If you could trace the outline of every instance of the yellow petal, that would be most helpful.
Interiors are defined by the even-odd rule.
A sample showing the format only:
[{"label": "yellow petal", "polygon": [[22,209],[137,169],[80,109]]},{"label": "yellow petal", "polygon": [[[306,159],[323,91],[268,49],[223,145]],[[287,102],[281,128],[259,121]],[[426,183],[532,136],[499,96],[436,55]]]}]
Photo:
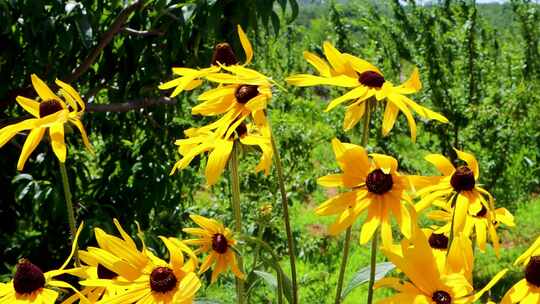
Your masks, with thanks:
[{"label": "yellow petal", "polygon": [[39,127],[34,129],[29,133],[25,142],[22,149],[17,165],[17,170],[22,171],[27,160],[30,155],[35,149],[38,145],[42,138],[47,128],[41,128]]},{"label": "yellow petal", "polygon": [[84,102],[76,90],[68,84],[63,82],[60,80],[56,79],[55,83],[67,92],[78,104],[83,111],[85,110],[85,104]]},{"label": "yellow petal", "polygon": [[360,244],[366,244],[372,237],[379,225],[381,220],[381,204],[371,204],[368,210],[368,217],[362,226],[360,236]]},{"label": "yellow petal", "polygon": [[35,128],[35,123],[39,120],[37,119],[28,119],[23,121],[16,124],[10,125],[0,129],[0,147],[4,146],[7,142],[11,140],[18,132],[29,129]]},{"label": "yellow petal", "polygon": [[440,122],[447,123],[449,122],[447,118],[440,114],[418,104],[412,100],[405,96],[401,96],[401,99],[406,105],[411,107],[413,111],[414,111],[420,115],[420,116],[428,119],[432,119],[436,120]]},{"label": "yellow petal", "polygon": [[35,117],[39,118],[40,117],[39,112],[39,102],[36,101],[22,96],[18,96],[17,95],[16,100],[19,104],[22,107],[28,112]]},{"label": "yellow petal", "polygon": [[225,140],[220,140],[213,151],[209,155],[205,173],[208,185],[212,185],[216,183],[219,177],[223,171],[226,165],[232,150],[233,146],[233,141]]},{"label": "yellow petal", "polygon": [[421,90],[422,86],[419,75],[419,71],[417,67],[415,67],[409,79],[395,89],[401,94],[410,94],[415,93]]},{"label": "yellow petal", "polygon": [[31,80],[34,88],[40,97],[43,101],[50,100],[57,100],[59,99],[50,89],[36,74],[32,74],[31,76]]},{"label": "yellow petal", "polygon": [[411,136],[412,141],[415,142],[416,138],[416,124],[414,119],[410,111],[404,103],[398,98],[389,98],[389,101],[393,103],[399,108],[401,112],[403,112],[407,119],[409,125]]},{"label": "yellow petal", "polygon": [[479,176],[479,168],[478,163],[476,159],[472,154],[461,151],[454,148],[457,154],[458,158],[459,158],[467,163],[468,167],[472,170],[474,174],[475,180],[478,180]]},{"label": "yellow petal", "polygon": [[304,58],[319,72],[320,76],[327,77],[331,77],[331,72],[330,68],[326,62],[322,59],[316,55],[310,52],[305,51],[303,54]]},{"label": "yellow petal", "polygon": [[398,168],[398,163],[396,159],[390,156],[382,154],[373,153],[369,155],[373,158],[373,159],[377,167],[381,169],[383,172],[387,174],[396,172]]},{"label": "yellow petal", "polygon": [[237,25],[237,29],[240,41],[245,53],[246,57],[246,61],[245,63],[246,65],[250,63],[253,57],[253,51],[252,46],[247,36],[243,30],[240,25]]},{"label": "yellow petal", "polygon": [[424,157],[424,159],[431,163],[436,167],[438,171],[442,173],[443,175],[448,176],[452,175],[454,173],[455,169],[452,163],[447,158],[440,154],[428,154],[428,155]]},{"label": "yellow petal", "polygon": [[383,118],[382,129],[383,136],[386,136],[394,126],[399,110],[393,103],[389,102],[388,102],[386,106]]},{"label": "yellow petal", "polygon": [[59,123],[53,125],[49,128],[49,132],[51,139],[51,143],[53,150],[53,151],[61,163],[65,163],[66,157],[66,148],[64,136],[64,125]]},{"label": "yellow petal", "polygon": [[75,125],[81,134],[81,136],[83,140],[83,142],[86,148],[92,153],[94,152],[93,148],[89,140],[86,132],[84,127],[82,123],[79,119],[72,119],[69,121]]},{"label": "yellow petal", "polygon": [[366,108],[366,104],[367,103],[363,102],[359,104],[353,104],[347,107],[343,123],[343,129],[346,131],[350,130],[361,120],[364,115]]},{"label": "yellow petal", "polygon": [[454,234],[457,234],[463,230],[467,215],[467,213],[469,205],[469,201],[467,197],[465,195],[461,194],[457,194],[456,205],[455,203],[454,213],[453,218],[454,216]]},{"label": "yellow petal", "polygon": [[526,279],[522,279],[507,291],[503,298],[501,302],[501,304],[509,304],[520,303],[527,295],[529,291],[528,283]]},{"label": "yellow petal", "polygon": [[337,73],[345,73],[347,61],[342,57],[342,54],[327,41],[323,43],[323,49],[325,56],[330,64],[335,69]]},{"label": "yellow petal", "polygon": [[358,73],[362,73],[368,71],[372,71],[376,72],[381,75],[383,75],[381,71],[378,68],[367,61],[359,58],[353,55],[347,53],[343,53],[341,58],[343,58],[349,62],[354,70]]},{"label": "yellow petal", "polygon": [[330,102],[325,110],[325,112],[327,112],[331,110],[340,104],[347,101],[352,99],[356,99],[364,96],[368,90],[368,88],[364,86],[359,86],[361,87],[358,87],[335,99]]},{"label": "yellow petal", "polygon": [[324,176],[317,179],[317,183],[322,186],[325,187],[339,187],[343,186],[343,175],[341,174],[332,174],[330,175]]},{"label": "yellow petal", "polygon": [[296,75],[289,76],[286,80],[289,84],[299,86],[306,86],[327,85],[331,85],[343,87],[355,87],[359,86],[358,80],[354,78],[347,76],[343,75],[332,77],[324,77],[316,76],[308,74],[298,74]]}]

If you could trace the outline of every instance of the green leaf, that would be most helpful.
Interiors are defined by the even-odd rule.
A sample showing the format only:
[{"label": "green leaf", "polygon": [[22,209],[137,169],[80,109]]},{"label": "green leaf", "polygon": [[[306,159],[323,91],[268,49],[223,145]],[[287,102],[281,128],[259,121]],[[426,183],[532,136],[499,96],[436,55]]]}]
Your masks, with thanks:
[{"label": "green leaf", "polygon": [[[367,266],[358,271],[349,282],[347,286],[343,291],[341,297],[343,299],[352,291],[359,286],[369,281],[370,271],[370,266]],[[385,262],[376,264],[375,280],[378,280],[384,277],[390,271],[395,268],[395,265],[390,262]]]},{"label": "green leaf", "polygon": [[196,304],[222,304],[222,302],[216,300],[210,299],[195,299],[193,303]]},{"label": "green leaf", "polygon": [[93,35],[93,31],[87,15],[82,15],[76,19],[76,26],[80,36],[82,42],[85,48],[90,48],[92,44]]},{"label": "green leaf", "polygon": [[279,33],[280,25],[280,21],[278,16],[273,10],[271,14],[271,19],[272,25],[274,29],[274,30],[276,37]]},{"label": "green leaf", "polygon": [[277,279],[274,275],[267,272],[256,270],[253,271],[253,272],[260,277],[271,287],[275,289],[277,289]]},{"label": "green leaf", "polygon": [[290,6],[291,4],[291,9],[292,13],[290,18],[289,21],[290,22],[294,21],[295,20],[299,13],[299,8],[298,4],[296,0],[289,0]]}]

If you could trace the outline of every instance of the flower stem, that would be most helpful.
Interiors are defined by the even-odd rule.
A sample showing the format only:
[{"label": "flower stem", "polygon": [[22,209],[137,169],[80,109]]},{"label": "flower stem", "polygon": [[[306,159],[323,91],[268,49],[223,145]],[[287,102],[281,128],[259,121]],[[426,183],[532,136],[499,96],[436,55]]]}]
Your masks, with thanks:
[{"label": "flower stem", "polygon": [[[68,181],[67,171],[64,163],[59,162],[62,181],[63,185],[64,193],[65,200],[67,209],[68,221],[70,229],[70,234],[71,244],[73,245],[76,232],[76,223],[73,205],[72,200],[72,195],[70,190],[69,179]],[[78,244],[76,248],[74,256],[75,258],[75,262],[76,266],[80,266],[80,263],[78,253]]]},{"label": "flower stem", "polygon": [[[240,189],[238,169],[238,144],[235,142],[233,146],[233,150],[231,154],[229,165],[231,177],[231,190],[232,196],[231,205],[235,222],[235,231],[239,236],[242,232],[241,212],[240,203]],[[237,303],[242,304],[245,302],[244,297],[244,283],[242,279],[236,278],[236,283]],[[243,260],[241,255],[238,255],[238,264],[241,272],[243,272]]]},{"label": "flower stem", "polygon": [[273,149],[278,177],[279,187],[281,195],[281,199],[283,211],[283,216],[285,224],[286,236],[287,234],[288,247],[291,271],[292,291],[292,296],[293,304],[298,304],[298,293],[296,272],[295,253],[295,248],[294,241],[291,228],[288,208],[288,204],[284,180],[283,170],[280,156],[273,136],[271,136],[272,147]]},{"label": "flower stem", "polygon": [[[340,304],[342,299],[341,295],[346,267],[350,248],[351,234],[352,226],[349,226],[346,231],[343,249],[343,254],[339,274],[335,300],[335,304]],[[363,124],[363,130],[361,144],[365,149],[366,144],[367,145],[369,137],[369,128],[371,117],[371,99],[365,102],[366,106],[364,119]],[[376,250],[374,253],[372,249],[372,256],[376,254]],[[372,284],[371,279],[369,284]],[[371,287],[369,292],[372,292]]]},{"label": "flower stem", "polygon": [[368,288],[368,295],[367,304],[371,304],[373,300],[373,294],[374,292],[373,287],[375,279],[376,267],[377,244],[378,238],[378,228],[372,239],[371,248],[370,272],[370,276]]}]

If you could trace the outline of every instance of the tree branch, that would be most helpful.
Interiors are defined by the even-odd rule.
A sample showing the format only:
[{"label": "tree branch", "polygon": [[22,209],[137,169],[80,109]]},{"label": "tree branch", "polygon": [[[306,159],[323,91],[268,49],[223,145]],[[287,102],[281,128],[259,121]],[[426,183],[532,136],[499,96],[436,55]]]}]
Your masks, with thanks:
[{"label": "tree branch", "polygon": [[72,73],[64,80],[69,83],[74,81],[77,79],[87,71],[95,61],[104,48],[111,42],[113,38],[117,33],[121,31],[123,26],[129,17],[131,13],[140,8],[143,4],[144,0],[139,0],[128,6],[123,9],[112,24],[109,30],[103,34],[101,39],[98,45]]},{"label": "tree branch", "polygon": [[143,108],[151,107],[161,105],[175,105],[177,101],[166,97],[162,97],[157,99],[146,98],[119,103],[101,104],[88,104],[87,107],[86,112],[126,112]]},{"label": "tree branch", "polygon": [[160,31],[155,30],[151,30],[143,31],[137,30],[127,27],[123,27],[122,30],[123,34],[124,33],[135,35],[144,37],[151,36],[160,36],[164,35],[164,33]]}]

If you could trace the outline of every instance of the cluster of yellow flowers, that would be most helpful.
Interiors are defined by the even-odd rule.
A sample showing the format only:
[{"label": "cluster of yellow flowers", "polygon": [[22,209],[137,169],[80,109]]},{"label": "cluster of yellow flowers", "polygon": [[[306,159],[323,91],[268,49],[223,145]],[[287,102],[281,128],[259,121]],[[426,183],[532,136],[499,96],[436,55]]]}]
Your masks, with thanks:
[{"label": "cluster of yellow flowers", "polygon": [[[343,128],[349,131],[364,118],[364,135],[362,146],[333,139],[331,145],[341,172],[318,178],[320,186],[345,189],[316,208],[316,214],[337,216],[328,231],[334,235],[350,230],[361,215],[367,213],[359,234],[360,245],[373,241],[372,257],[376,255],[379,232],[382,242],[381,251],[407,278],[382,278],[369,288],[390,287],[398,292],[379,303],[432,303],[437,304],[470,303],[476,301],[506,273],[506,269],[501,270],[487,285],[475,292],[473,282],[474,246],[484,252],[488,238],[498,255],[499,240],[496,230],[501,224],[510,227],[515,226],[512,214],[504,208],[495,208],[494,197],[479,184],[480,169],[474,155],[455,149],[457,156],[462,162],[457,167],[443,155],[431,154],[424,157],[443,175],[435,176],[406,175],[399,172],[397,160],[391,156],[367,152],[370,117],[378,105],[386,102],[382,120],[382,135],[390,134],[400,111],[406,116],[413,142],[417,132],[413,112],[427,119],[449,122],[444,116],[418,104],[406,96],[419,91],[422,87],[418,69],[414,69],[409,79],[397,87],[385,79],[381,71],[368,62],[350,54],[342,53],[327,42],[322,46],[326,60],[306,51],[304,57],[320,75],[303,74],[290,76],[287,80],[290,84],[300,86],[331,85],[352,89],[345,94],[331,101],[325,111],[331,110],[341,104],[347,104]],[[215,282],[220,274],[229,268],[241,280],[245,278],[235,250],[236,240],[231,231],[218,221],[191,214],[191,219],[200,227],[183,229],[195,238],[186,240],[170,237],[159,237],[170,254],[168,261],[159,258],[145,245],[143,235],[139,228],[139,247],[115,218],[114,223],[121,237],[108,234],[100,228],[95,228],[96,245],[78,251],[77,240],[83,224],[78,228],[68,259],[60,268],[45,272],[27,260],[20,260],[12,281],[6,284],[0,282],[0,303],[55,303],[59,296],[58,289],[70,289],[75,293],[62,303],[191,303],[202,284],[198,276],[213,267],[211,281]],[[160,89],[174,89],[171,96],[197,88],[205,81],[216,83],[216,87],[198,96],[200,103],[192,109],[192,113],[207,116],[220,116],[217,120],[204,126],[185,130],[186,138],[175,141],[181,158],[173,167],[171,174],[188,166],[197,155],[209,152],[205,173],[208,186],[216,183],[239,144],[259,147],[262,153],[255,171],[269,173],[275,149],[266,111],[267,105],[272,96],[272,79],[246,66],[253,58],[252,45],[239,25],[238,35],[246,57],[245,64],[240,64],[230,45],[224,42],[216,46],[210,67],[199,69],[179,67],[171,70],[180,77],[160,85]],[[64,140],[64,126],[68,121],[77,127],[87,148],[92,149],[80,119],[86,105],[72,86],[57,80],[61,98],[36,76],[30,78],[40,99],[17,97],[17,102],[34,117],[0,129],[0,148],[20,131],[31,130],[24,144],[17,167],[22,170],[26,161],[48,128],[53,151],[62,164],[66,159],[66,146]],[[540,304],[540,238],[515,261],[525,267],[525,276],[505,294],[502,303]],[[438,207],[426,214],[431,219],[442,222],[441,226],[419,227],[418,215],[431,206]],[[68,283],[54,278],[65,274],[79,277],[82,289],[78,290]],[[391,223],[394,218],[401,233],[400,243],[395,243]],[[66,268],[73,256],[78,256],[75,268]],[[262,212],[268,215],[273,207],[265,206]]]}]

